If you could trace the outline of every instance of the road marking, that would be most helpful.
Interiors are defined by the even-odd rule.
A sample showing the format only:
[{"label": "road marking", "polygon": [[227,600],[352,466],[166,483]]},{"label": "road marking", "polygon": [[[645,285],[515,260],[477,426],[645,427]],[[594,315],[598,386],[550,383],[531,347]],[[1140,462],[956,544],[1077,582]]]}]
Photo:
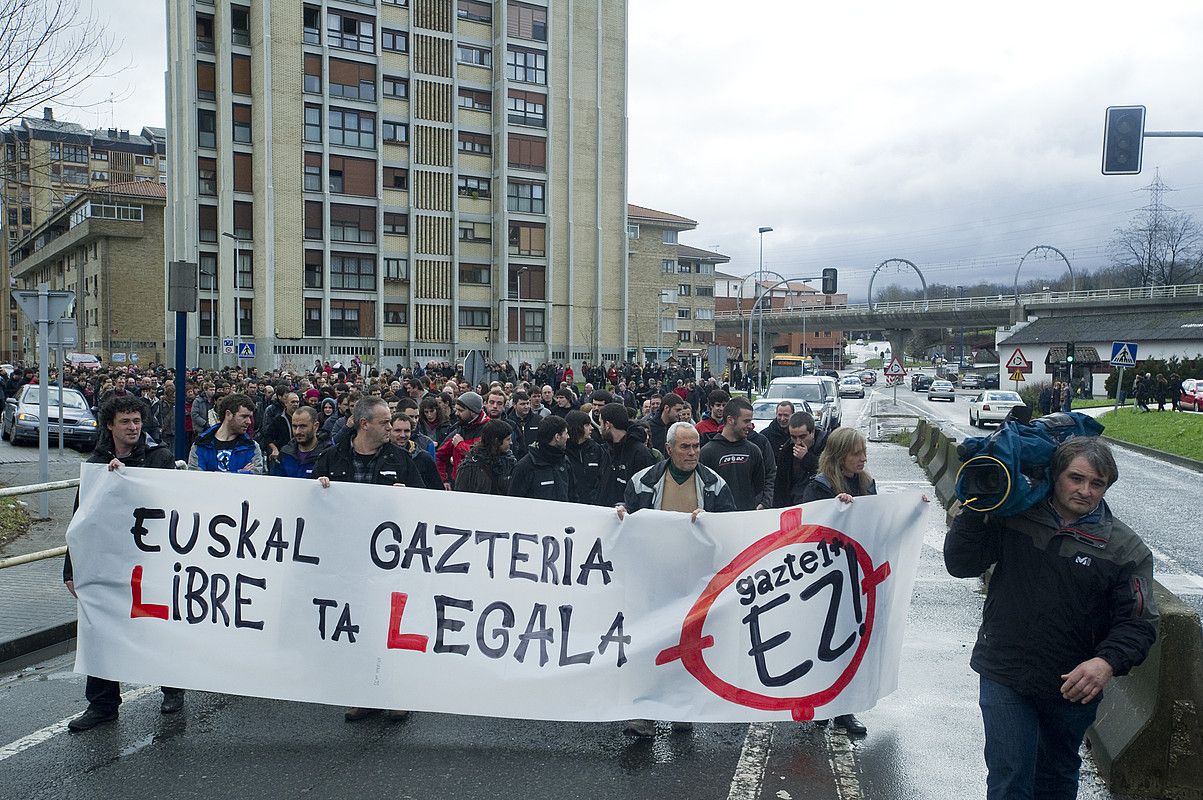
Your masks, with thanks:
[{"label": "road marking", "polygon": [[[59,721],[12,742],[0,749],[0,763],[26,750],[43,743],[67,731],[67,724],[79,714],[74,714]],[[124,703],[132,702],[160,690],[157,686],[147,686],[125,692],[121,696]]]},{"label": "road marking", "polygon": [[731,783],[728,800],[755,800],[759,797],[773,736],[773,723],[757,722],[749,725]]},{"label": "road marking", "polygon": [[835,780],[834,787],[839,800],[862,800],[862,794],[858,776],[854,748],[850,739],[846,734],[832,730],[827,737],[827,745],[829,753],[829,760]]}]

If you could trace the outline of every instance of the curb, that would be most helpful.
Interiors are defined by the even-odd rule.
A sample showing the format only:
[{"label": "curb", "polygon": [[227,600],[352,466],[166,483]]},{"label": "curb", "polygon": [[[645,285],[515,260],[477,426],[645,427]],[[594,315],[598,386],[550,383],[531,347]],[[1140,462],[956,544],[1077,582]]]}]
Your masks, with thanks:
[{"label": "curb", "polygon": [[1112,438],[1104,435],[1103,439],[1110,443],[1156,459],[1161,460],[1199,472],[1203,472],[1203,462],[1152,448]]},{"label": "curb", "polygon": [[72,619],[45,627],[19,636],[11,640],[0,642],[0,664],[29,654],[76,637],[77,619]]}]

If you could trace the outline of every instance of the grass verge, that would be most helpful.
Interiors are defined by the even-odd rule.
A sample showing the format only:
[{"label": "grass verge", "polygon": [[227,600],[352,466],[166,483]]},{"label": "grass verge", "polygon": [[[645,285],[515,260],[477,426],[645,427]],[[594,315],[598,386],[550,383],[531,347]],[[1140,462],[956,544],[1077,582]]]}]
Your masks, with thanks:
[{"label": "grass verge", "polygon": [[900,445],[909,448],[914,440],[914,431],[911,429],[905,429],[897,432],[888,437],[886,441]]},{"label": "grass verge", "polygon": [[1149,412],[1139,413],[1129,407],[1103,414],[1098,420],[1105,426],[1105,435],[1118,440],[1148,447],[1203,462],[1203,415],[1181,412]]},{"label": "grass verge", "polygon": [[0,498],[0,547],[28,532],[31,522],[31,518],[29,513],[17,497]]}]

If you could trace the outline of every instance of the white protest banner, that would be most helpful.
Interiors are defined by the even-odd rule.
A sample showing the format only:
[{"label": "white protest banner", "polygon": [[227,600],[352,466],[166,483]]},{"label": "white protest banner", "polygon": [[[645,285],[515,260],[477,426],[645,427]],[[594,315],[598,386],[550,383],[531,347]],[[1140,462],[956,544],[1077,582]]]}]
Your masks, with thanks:
[{"label": "white protest banner", "polygon": [[823,717],[866,710],[895,688],[905,621],[922,538],[919,493],[820,502],[788,510],[702,515],[692,524],[688,515],[646,510],[619,520],[612,509],[500,497],[336,483],[323,490],[316,481],[84,465],[79,507],[68,533],[79,600],[77,671],[116,680],[329,704],[569,721],[641,718],[722,722]]}]

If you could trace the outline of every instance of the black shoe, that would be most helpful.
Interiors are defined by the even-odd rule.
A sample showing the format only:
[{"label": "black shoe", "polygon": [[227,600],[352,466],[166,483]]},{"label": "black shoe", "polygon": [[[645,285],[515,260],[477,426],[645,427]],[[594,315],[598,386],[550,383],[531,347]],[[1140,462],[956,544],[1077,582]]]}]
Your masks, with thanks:
[{"label": "black shoe", "polygon": [[184,700],[185,690],[164,688],[163,691],[163,699],[160,708],[161,713],[166,714],[173,714],[182,710],[184,706]]},{"label": "black shoe", "polygon": [[357,707],[352,707],[347,710],[344,715],[345,722],[356,722],[364,719],[379,712],[380,709]]},{"label": "black shoe", "polygon": [[83,714],[68,723],[68,730],[72,732],[84,732],[103,724],[118,719],[118,711],[103,711],[90,706]]},{"label": "black shoe", "polygon": [[851,736],[865,736],[867,733],[867,727],[852,714],[836,716],[834,721],[837,726],[841,727]]}]

